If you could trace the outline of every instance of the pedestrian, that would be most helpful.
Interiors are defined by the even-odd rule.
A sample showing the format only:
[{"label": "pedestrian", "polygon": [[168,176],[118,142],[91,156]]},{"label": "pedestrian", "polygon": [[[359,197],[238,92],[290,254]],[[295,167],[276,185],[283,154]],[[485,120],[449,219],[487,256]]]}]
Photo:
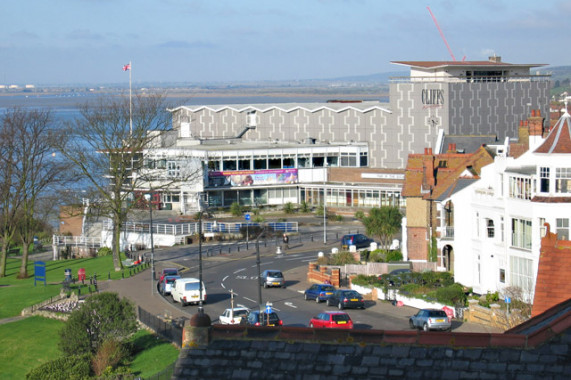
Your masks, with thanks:
[{"label": "pedestrian", "polygon": [[283,243],[284,243],[286,248],[289,249],[289,238],[285,232],[283,235]]}]

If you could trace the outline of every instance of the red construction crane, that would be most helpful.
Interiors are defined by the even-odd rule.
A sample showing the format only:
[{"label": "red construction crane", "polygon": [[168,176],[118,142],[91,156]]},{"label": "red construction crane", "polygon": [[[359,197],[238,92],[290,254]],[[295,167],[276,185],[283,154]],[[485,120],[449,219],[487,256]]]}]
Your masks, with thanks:
[{"label": "red construction crane", "polygon": [[[439,32],[444,42],[453,61],[456,61],[456,59],[439,25],[437,21],[430,8],[430,7],[427,6],[427,8]],[[463,59],[464,62],[465,58],[465,56]]]}]

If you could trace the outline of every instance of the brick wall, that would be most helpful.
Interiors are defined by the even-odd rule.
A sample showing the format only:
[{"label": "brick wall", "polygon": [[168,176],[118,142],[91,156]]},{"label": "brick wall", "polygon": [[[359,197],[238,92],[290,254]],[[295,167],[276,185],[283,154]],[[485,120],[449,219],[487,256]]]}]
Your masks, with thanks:
[{"label": "brick wall", "polygon": [[428,250],[427,231],[427,227],[407,227],[407,244],[408,260],[428,260]]},{"label": "brick wall", "polygon": [[333,286],[338,287],[340,286],[340,269],[336,268],[329,268],[326,266],[320,266],[318,267],[317,263],[309,263],[307,278],[308,282],[313,283],[326,283],[328,280]]}]

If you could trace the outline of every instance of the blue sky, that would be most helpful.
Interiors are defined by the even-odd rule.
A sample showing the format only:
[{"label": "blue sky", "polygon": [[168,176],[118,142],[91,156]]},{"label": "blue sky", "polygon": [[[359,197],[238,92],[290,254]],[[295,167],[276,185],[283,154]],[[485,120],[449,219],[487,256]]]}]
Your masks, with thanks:
[{"label": "blue sky", "polygon": [[571,0],[443,0],[439,1],[393,0],[43,0],[7,0],[2,3],[2,20],[0,24],[0,84],[108,84],[128,81],[128,75],[122,71],[122,66],[132,60],[133,82],[193,82],[317,79],[400,71],[404,68],[389,63],[396,60],[452,60],[427,8],[431,8],[457,60],[482,60],[494,54],[511,63],[544,63],[554,66],[571,65],[569,56]]}]

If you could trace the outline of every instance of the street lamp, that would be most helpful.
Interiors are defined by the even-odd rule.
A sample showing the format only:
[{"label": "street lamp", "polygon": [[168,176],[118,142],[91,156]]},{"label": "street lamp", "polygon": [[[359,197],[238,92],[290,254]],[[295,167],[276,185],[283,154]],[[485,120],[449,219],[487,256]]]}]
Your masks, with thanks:
[{"label": "street lamp", "polygon": [[198,193],[198,209],[199,221],[198,230],[199,252],[199,299],[198,314],[201,315],[204,313],[203,304],[203,284],[202,261],[202,214],[201,199],[202,193]]},{"label": "street lamp", "polygon": [[147,192],[144,196],[147,202],[148,202],[150,215],[150,230],[151,252],[151,279],[152,293],[154,293],[154,282],[156,279],[155,275],[154,258],[154,249],[153,230],[152,207],[152,194]]},{"label": "street lamp", "polygon": [[262,287],[260,283],[261,271],[261,263],[260,256],[259,243],[259,239],[266,229],[266,226],[264,226],[261,232],[257,235],[256,240],[256,260],[258,276],[258,291],[259,311],[261,316],[262,310],[263,312],[262,301]]},{"label": "street lamp", "polygon": [[325,158],[324,166],[323,185],[324,194],[323,195],[323,220],[324,230],[323,241],[325,245],[327,241],[327,237],[326,233],[327,229],[326,224],[326,188],[327,166],[328,166],[327,162],[327,158]]}]

